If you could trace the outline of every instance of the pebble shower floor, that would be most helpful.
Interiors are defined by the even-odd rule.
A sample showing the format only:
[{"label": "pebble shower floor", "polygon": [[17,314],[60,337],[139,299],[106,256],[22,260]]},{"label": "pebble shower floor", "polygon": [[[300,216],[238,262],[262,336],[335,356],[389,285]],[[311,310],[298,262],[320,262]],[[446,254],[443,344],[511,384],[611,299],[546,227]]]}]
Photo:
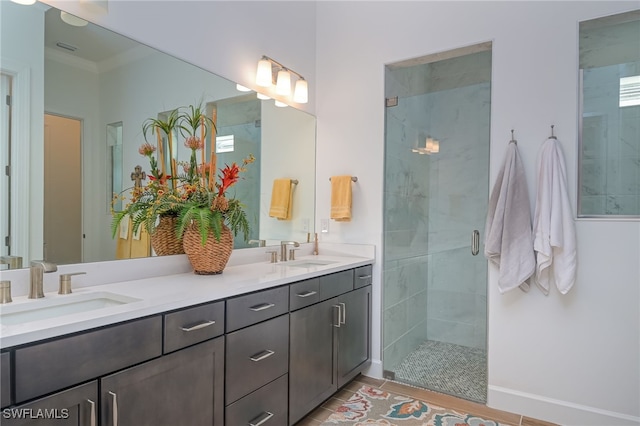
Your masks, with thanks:
[{"label": "pebble shower floor", "polygon": [[482,403],[486,403],[487,391],[487,383],[486,350],[436,341],[426,341],[404,359],[397,367],[392,370],[395,374],[394,380]]}]

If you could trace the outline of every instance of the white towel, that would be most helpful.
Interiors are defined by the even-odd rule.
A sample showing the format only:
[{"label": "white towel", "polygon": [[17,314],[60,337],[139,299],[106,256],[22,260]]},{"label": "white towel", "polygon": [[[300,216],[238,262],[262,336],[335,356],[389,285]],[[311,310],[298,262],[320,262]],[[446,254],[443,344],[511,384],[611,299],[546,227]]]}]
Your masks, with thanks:
[{"label": "white towel", "polygon": [[531,211],[525,174],[516,143],[509,143],[502,168],[500,170],[490,197],[485,232],[485,257],[498,266],[499,270],[498,288],[501,293],[519,287],[524,291],[529,291],[529,285],[526,281],[534,273],[535,267],[531,223]]},{"label": "white towel", "polygon": [[551,283],[555,281],[556,286],[562,294],[566,294],[574,284],[577,265],[576,238],[575,225],[566,183],[566,173],[564,157],[558,141],[554,138],[550,138],[542,144],[538,165],[538,187],[534,217],[534,246],[537,264],[535,276],[535,282],[546,296],[549,292]]}]

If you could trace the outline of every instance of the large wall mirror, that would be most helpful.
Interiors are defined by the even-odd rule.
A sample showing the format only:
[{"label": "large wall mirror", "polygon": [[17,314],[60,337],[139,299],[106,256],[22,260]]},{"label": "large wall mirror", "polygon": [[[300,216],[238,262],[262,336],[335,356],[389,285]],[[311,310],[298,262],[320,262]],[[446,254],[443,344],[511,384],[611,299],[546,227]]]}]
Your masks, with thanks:
[{"label": "large wall mirror", "polygon": [[581,22],[579,28],[579,65],[581,92],[578,212],[578,217],[602,217],[635,218],[640,217],[640,10],[624,13]]},{"label": "large wall mirror", "polygon": [[[27,267],[30,260],[43,258],[59,264],[115,260],[117,237],[111,237],[111,194],[132,186],[137,165],[149,175],[149,161],[137,152],[144,139],[141,125],[148,117],[158,117],[176,108],[199,104],[217,113],[217,133],[225,152],[218,153],[218,165],[238,161],[251,152],[257,160],[234,188],[234,197],[245,203],[251,227],[248,239],[264,240],[266,245],[278,244],[282,240],[306,241],[315,221],[315,117],[290,107],[277,108],[272,100],[257,100],[255,92],[240,92],[233,82],[91,23],[85,26],[73,26],[63,21],[59,10],[40,4],[25,6],[3,1],[1,5],[2,35],[1,42],[2,96],[11,95],[12,107],[2,106],[0,163],[11,170],[10,177],[2,173],[0,211],[1,253],[4,263]],[[273,181],[279,178],[295,179],[292,219],[283,221],[268,217]],[[179,141],[175,144],[177,160],[187,160],[190,151]],[[249,247],[242,238],[236,238],[234,249]]]}]

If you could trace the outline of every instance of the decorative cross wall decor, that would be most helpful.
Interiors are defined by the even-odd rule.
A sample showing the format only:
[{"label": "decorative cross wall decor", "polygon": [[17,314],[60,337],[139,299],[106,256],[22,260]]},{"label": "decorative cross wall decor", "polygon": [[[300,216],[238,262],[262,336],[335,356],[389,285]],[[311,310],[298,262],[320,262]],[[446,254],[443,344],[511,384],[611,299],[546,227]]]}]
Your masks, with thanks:
[{"label": "decorative cross wall decor", "polygon": [[134,172],[131,173],[131,180],[135,182],[134,185],[135,188],[138,188],[142,186],[142,180],[146,180],[146,174],[143,170],[142,172],[142,166],[138,165],[134,167]]}]

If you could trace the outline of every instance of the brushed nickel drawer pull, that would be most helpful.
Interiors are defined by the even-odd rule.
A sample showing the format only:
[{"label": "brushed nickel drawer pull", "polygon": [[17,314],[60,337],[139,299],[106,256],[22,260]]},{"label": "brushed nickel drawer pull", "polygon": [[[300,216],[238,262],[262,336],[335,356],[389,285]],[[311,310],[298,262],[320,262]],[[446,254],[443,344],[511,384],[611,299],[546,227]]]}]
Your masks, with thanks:
[{"label": "brushed nickel drawer pull", "polygon": [[304,298],[309,297],[318,293],[315,291],[308,291],[304,293],[297,293],[297,296],[301,298]]},{"label": "brushed nickel drawer pull", "polygon": [[471,252],[472,255],[475,256],[479,253],[480,237],[479,231],[475,229],[472,233]]},{"label": "brushed nickel drawer pull", "polygon": [[258,362],[267,358],[275,354],[275,352],[270,350],[265,350],[250,357],[249,357],[251,361]]},{"label": "brushed nickel drawer pull", "polygon": [[275,304],[271,303],[263,303],[261,304],[252,306],[249,309],[255,312],[257,312],[271,308],[275,306]]},{"label": "brushed nickel drawer pull", "polygon": [[201,323],[194,325],[190,327],[180,327],[181,331],[189,332],[207,327],[215,324],[216,322],[212,320],[208,320],[210,321],[205,321]]},{"label": "brushed nickel drawer pull", "polygon": [[111,391],[107,392],[112,396],[112,425],[114,426],[118,426],[118,410],[117,397],[116,393],[115,393]]},{"label": "brushed nickel drawer pull", "polygon": [[357,277],[362,280],[363,279],[368,279],[372,278],[372,276],[370,273],[369,275],[359,276]]},{"label": "brushed nickel drawer pull", "polygon": [[87,401],[90,405],[90,426],[96,426],[96,406],[95,402],[89,399],[87,399]]},{"label": "brushed nickel drawer pull", "polygon": [[339,303],[340,307],[341,305],[341,311],[340,309],[341,315],[340,322],[342,325],[346,324],[346,307],[345,303]]},{"label": "brushed nickel drawer pull", "polygon": [[341,324],[341,316],[342,318],[341,311],[341,306],[339,305],[334,305],[331,307],[336,308],[337,308],[337,324],[333,323],[332,324],[334,327],[339,328],[340,328]]},{"label": "brushed nickel drawer pull", "polygon": [[254,419],[249,422],[249,426],[260,426],[266,422],[274,416],[274,414],[270,412],[263,412],[263,413]]}]

